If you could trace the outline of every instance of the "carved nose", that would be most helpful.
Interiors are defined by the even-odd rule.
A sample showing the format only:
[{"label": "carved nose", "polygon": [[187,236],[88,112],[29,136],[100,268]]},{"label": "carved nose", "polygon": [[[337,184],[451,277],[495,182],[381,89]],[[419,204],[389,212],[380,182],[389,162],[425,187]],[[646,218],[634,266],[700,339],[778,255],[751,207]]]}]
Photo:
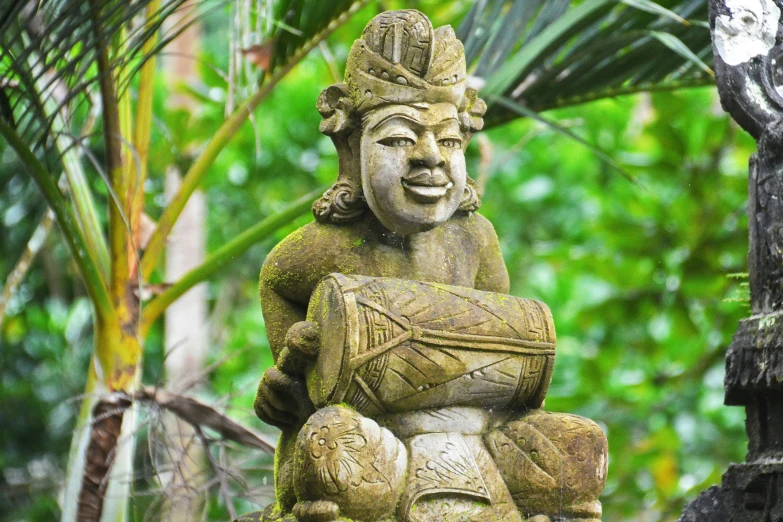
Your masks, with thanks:
[{"label": "carved nose", "polygon": [[445,166],[445,160],[442,155],[433,134],[428,133],[421,137],[415,148],[411,157],[411,163],[415,166],[422,166],[431,169]]}]

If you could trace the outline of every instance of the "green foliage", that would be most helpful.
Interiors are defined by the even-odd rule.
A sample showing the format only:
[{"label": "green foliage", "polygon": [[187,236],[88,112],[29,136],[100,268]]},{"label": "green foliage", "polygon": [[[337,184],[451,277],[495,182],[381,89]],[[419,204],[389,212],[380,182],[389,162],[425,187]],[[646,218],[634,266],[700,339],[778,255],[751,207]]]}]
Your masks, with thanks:
[{"label": "green foliage", "polygon": [[[629,183],[585,146],[539,122],[522,119],[477,137],[469,148],[470,173],[485,187],[483,212],[497,228],[511,277],[513,295],[543,299],[552,309],[558,331],[558,357],[546,409],[578,413],[596,419],[607,431],[611,450],[608,487],[603,499],[606,521],[675,519],[683,504],[718,479],[728,463],[744,459],[743,410],[722,406],[723,353],[739,318],[746,314],[741,280],[728,276],[747,270],[747,159],[755,145],[719,110],[713,89],[620,98],[549,112],[543,115],[603,151],[639,182]],[[63,476],[77,402],[64,400],[82,392],[91,350],[89,305],[60,233],[55,232],[12,303],[0,336],[0,521],[49,520],[58,517],[58,481]],[[243,231],[336,176],[337,160],[330,141],[318,133],[317,95],[334,80],[322,54],[313,52],[270,95],[216,159],[202,185],[208,201],[207,252],[213,252]],[[257,272],[274,243],[312,218],[305,215],[227,264],[208,284],[211,326],[209,369],[200,400],[223,407],[234,418],[274,437],[274,431],[253,418],[252,403],[258,379],[272,361],[257,298]],[[215,69],[226,70],[227,14],[222,10],[205,19],[203,82],[188,93],[197,101],[192,113],[169,107],[166,99],[181,88],[161,76],[156,86],[146,210],[156,220],[164,207],[162,174],[171,163],[188,167],[192,151],[204,145],[224,120],[229,87]],[[699,69],[652,37],[633,32],[636,44],[621,47],[621,32],[605,46],[566,41],[542,62],[552,81],[537,80],[514,100],[531,108],[552,107],[574,95],[580,84],[554,74],[558,67],[578,67],[587,93],[606,93],[605,88],[642,87],[644,74],[663,83],[694,79]],[[7,276],[45,207],[14,153],[0,140],[0,278]],[[327,42],[341,71],[351,42],[380,8],[418,7],[431,15],[435,24],[453,23],[480,2],[415,1],[390,0],[363,10]],[[492,27],[494,37],[470,51],[475,72],[497,70],[524,40],[545,28],[508,29],[512,2],[503,3]],[[611,27],[672,32],[705,62],[704,41],[680,33],[686,26],[665,14],[645,13],[638,23],[629,19],[637,9],[613,4],[596,27],[605,40]],[[232,450],[249,458],[238,470],[249,484],[231,481],[239,512],[269,501],[270,463],[249,449]],[[134,521],[155,512],[155,479],[145,444],[139,444],[139,476],[134,486]],[[162,335],[157,325],[147,337],[143,376],[148,385],[164,381]],[[687,19],[704,19],[701,2],[661,2]],[[229,519],[223,499],[212,496],[207,520]],[[88,180],[102,199],[107,196],[97,172],[88,166]],[[668,52],[658,73],[642,66]],[[511,117],[496,104],[491,115],[496,123]],[[100,141],[90,136],[85,146],[100,158]],[[558,2],[547,2],[550,15],[557,19]],[[628,62],[643,67],[628,77]],[[281,42],[295,39],[279,27]],[[506,50],[495,59],[487,49]],[[75,112],[80,124],[88,115]]]},{"label": "green foliage", "polygon": [[505,97],[536,112],[634,92],[680,88],[687,85],[704,85],[712,82],[712,72],[704,62],[712,59],[709,29],[706,25],[707,3],[701,0],[668,0],[657,2],[646,0],[587,0],[577,3],[566,0],[483,0],[476,2],[459,27],[458,34],[465,43],[466,55],[476,83],[483,86],[481,93],[491,103],[486,119],[489,126],[497,125],[518,117],[517,111],[493,102]]}]

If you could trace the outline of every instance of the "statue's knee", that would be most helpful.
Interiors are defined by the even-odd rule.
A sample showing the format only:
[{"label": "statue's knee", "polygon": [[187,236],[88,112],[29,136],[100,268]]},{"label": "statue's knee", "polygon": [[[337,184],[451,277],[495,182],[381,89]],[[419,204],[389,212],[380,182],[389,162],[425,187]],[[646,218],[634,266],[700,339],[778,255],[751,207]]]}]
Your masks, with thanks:
[{"label": "statue's knee", "polygon": [[587,418],[570,414],[542,412],[531,416],[525,422],[547,437],[563,456],[564,462],[564,486],[573,490],[573,494],[583,500],[596,499],[604,489],[608,465],[608,444],[605,434],[598,424]]},{"label": "statue's knee", "polygon": [[407,453],[405,447],[391,432],[351,409],[341,406],[331,406],[318,411],[310,417],[299,433],[294,458],[294,484],[297,500],[302,501],[328,500],[339,506],[340,516],[367,521],[374,521],[393,514],[402,492],[407,464]]},{"label": "statue's knee", "polygon": [[596,500],[604,488],[606,476],[608,448],[606,438],[599,426],[588,419],[574,415],[540,412],[535,412],[510,422],[486,434],[485,441],[518,507],[527,514],[544,513],[563,505],[583,503]]}]

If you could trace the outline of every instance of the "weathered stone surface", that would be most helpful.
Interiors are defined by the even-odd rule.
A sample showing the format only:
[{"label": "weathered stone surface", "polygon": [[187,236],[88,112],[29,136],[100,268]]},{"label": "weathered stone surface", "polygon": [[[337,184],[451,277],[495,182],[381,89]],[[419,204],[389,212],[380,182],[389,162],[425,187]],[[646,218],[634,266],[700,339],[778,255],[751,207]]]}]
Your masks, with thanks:
[{"label": "weathered stone surface", "polygon": [[320,131],[332,138],[339,156],[339,179],[312,208],[317,220],[286,237],[269,255],[261,272],[260,295],[275,367],[268,369],[260,383],[254,409],[261,419],[282,429],[276,453],[275,483],[277,503],[249,520],[319,522],[348,519],[362,522],[475,521],[539,522],[596,521],[601,517],[600,495],[606,479],[607,441],[597,424],[577,416],[541,411],[555,360],[555,334],[553,318],[544,303],[508,296],[508,276],[492,224],[476,213],[481,200],[466,170],[464,152],[473,133],[481,129],[485,105],[467,85],[463,47],[449,27],[434,29],[424,14],[407,10],[383,13],[372,20],[350,51],[344,83],[324,90],[316,105],[323,118]]},{"label": "weathered stone surface", "polygon": [[752,316],[741,322],[726,356],[725,401],[727,405],[744,406],[746,410],[746,430],[749,438],[747,462],[731,465],[723,477],[721,485],[709,488],[687,506],[679,520],[683,522],[708,522],[783,521],[783,322],[783,157],[783,98],[781,94],[780,56],[783,50],[780,0],[755,0],[751,2],[732,0],[710,0],[710,23],[712,32],[717,84],[723,106],[741,126],[758,140],[758,152],[751,158],[749,173],[749,254],[748,258]]},{"label": "weathered stone surface", "polygon": [[311,416],[299,432],[296,449],[294,474],[296,496],[301,501],[327,501],[321,506],[308,506],[307,512],[319,509],[335,518],[339,515],[358,520],[379,520],[393,515],[403,490],[407,463],[407,453],[404,445],[388,430],[379,426],[376,422],[344,406],[331,406],[321,409]]},{"label": "weathered stone surface", "polygon": [[770,314],[761,314],[742,320],[726,355],[726,374],[725,381],[727,405],[746,405],[754,393],[769,391],[783,392],[783,311]]}]

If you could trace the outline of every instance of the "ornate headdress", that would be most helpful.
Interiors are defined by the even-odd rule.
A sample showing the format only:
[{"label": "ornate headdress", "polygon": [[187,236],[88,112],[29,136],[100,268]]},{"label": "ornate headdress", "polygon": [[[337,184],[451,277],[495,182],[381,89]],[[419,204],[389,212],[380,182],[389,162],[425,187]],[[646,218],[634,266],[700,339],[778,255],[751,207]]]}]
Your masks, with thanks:
[{"label": "ornate headdress", "polygon": [[[369,22],[360,38],[354,42],[347,61],[344,84],[336,84],[326,89],[319,98],[317,107],[323,118],[320,131],[333,139],[340,155],[340,172],[337,183],[320,199],[314,204],[313,210],[318,221],[336,223],[353,221],[367,209],[362,195],[360,178],[354,157],[358,152],[358,133],[353,133],[361,124],[361,116],[371,110],[390,104],[413,104],[452,103],[457,107],[463,131],[469,134],[482,129],[486,105],[474,89],[466,86],[466,64],[463,46],[449,25],[434,29],[428,17],[417,10],[400,10],[381,13]],[[468,178],[468,188],[460,210],[471,211],[478,209],[480,201],[473,182]]]}]

